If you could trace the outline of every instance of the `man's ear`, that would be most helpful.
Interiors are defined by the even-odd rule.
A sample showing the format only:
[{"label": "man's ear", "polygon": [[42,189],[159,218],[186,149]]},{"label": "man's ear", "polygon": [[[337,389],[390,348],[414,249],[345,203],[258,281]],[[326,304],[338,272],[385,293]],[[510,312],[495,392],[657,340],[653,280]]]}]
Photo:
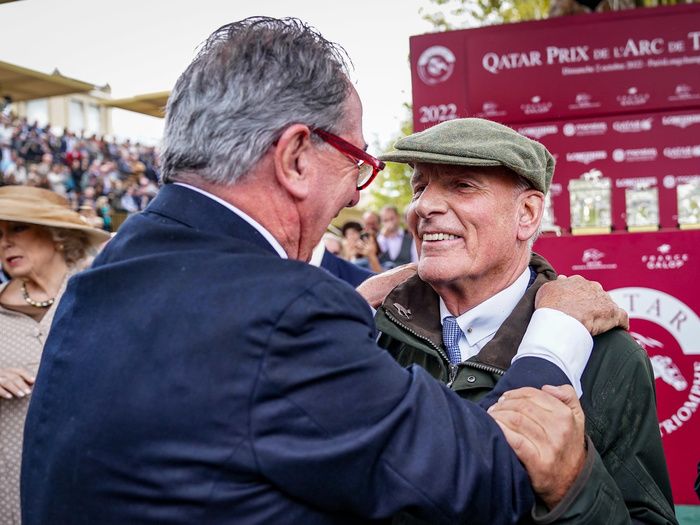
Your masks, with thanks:
[{"label": "man's ear", "polygon": [[275,148],[273,158],[276,178],[280,185],[292,196],[299,201],[306,198],[312,188],[311,156],[313,152],[313,146],[311,140],[311,132],[307,125],[295,124],[286,128],[278,140]]},{"label": "man's ear", "polygon": [[524,241],[530,239],[536,232],[540,224],[544,209],[544,194],[536,190],[526,190],[518,196],[518,239]]}]

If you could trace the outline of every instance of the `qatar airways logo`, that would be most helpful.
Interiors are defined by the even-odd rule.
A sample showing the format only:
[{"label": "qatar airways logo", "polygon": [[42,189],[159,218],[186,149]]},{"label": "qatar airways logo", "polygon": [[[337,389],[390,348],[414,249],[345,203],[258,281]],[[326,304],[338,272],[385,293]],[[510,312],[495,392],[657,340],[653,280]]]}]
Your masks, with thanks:
[{"label": "qatar airways logo", "polygon": [[668,147],[663,149],[663,155],[667,158],[676,160],[679,159],[689,159],[696,158],[700,157],[700,145],[696,145],[692,146],[688,146]]},{"label": "qatar airways logo", "polygon": [[612,126],[615,131],[619,133],[638,133],[652,130],[652,118],[648,118],[646,119],[617,121],[613,122]]},{"label": "qatar airways logo", "polygon": [[449,79],[453,73],[456,60],[454,53],[446,47],[442,46],[432,46],[424,51],[418,58],[417,67],[418,75],[425,84],[430,85],[441,83]]}]

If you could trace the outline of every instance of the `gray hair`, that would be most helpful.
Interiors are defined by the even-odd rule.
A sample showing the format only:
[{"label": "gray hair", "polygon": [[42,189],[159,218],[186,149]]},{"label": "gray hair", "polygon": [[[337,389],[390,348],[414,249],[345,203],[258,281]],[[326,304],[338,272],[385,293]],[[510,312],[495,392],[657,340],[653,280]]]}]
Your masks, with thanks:
[{"label": "gray hair", "polygon": [[333,132],[342,120],[351,85],[348,76],[349,57],[341,47],[324,39],[316,30],[296,18],[277,19],[265,17],[252,17],[222,27],[214,32],[203,45],[197,56],[176,82],[167,104],[161,159],[164,183],[186,179],[188,172],[214,185],[232,185],[251,170],[290,124],[299,123]]}]

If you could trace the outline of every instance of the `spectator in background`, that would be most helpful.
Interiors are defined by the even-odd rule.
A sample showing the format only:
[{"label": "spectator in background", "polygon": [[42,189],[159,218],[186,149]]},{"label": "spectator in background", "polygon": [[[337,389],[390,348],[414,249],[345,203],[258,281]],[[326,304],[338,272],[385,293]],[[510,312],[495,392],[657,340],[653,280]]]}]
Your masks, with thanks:
[{"label": "spectator in background", "polygon": [[344,224],[341,229],[343,236],[343,258],[348,261],[360,267],[375,273],[381,273],[383,269],[379,261],[379,249],[375,238],[364,232],[361,224],[354,221],[349,221]]},{"label": "spectator in background", "polygon": [[376,238],[379,234],[381,225],[379,214],[373,211],[365,211],[362,216],[364,231],[372,235]]},{"label": "spectator in background", "polygon": [[415,244],[411,235],[400,226],[400,216],[398,210],[395,206],[384,206],[380,212],[381,223],[382,227],[377,239],[381,253],[379,258],[380,262],[384,268],[391,268],[418,260]]},{"label": "spectator in background", "polygon": [[342,239],[336,235],[331,233],[327,233],[323,235],[322,240],[327,251],[334,255],[338,257],[342,257]]},{"label": "spectator in background", "polygon": [[67,202],[64,198],[48,190],[18,186],[0,187],[0,261],[10,280],[0,286],[0,400],[0,481],[0,525],[16,525],[20,523],[19,477],[24,421],[42,350],[59,300],[65,288],[68,276],[79,268],[92,249],[109,238],[108,233],[88,227],[78,214],[66,208]]}]

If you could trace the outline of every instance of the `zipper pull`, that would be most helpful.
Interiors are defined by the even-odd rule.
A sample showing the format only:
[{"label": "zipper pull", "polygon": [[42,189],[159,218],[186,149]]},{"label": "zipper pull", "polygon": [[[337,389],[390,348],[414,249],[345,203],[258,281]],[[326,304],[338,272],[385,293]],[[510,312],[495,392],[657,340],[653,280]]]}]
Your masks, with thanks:
[{"label": "zipper pull", "polygon": [[449,380],[446,386],[450,388],[455,380],[459,369],[459,365],[457,364],[450,364],[449,366],[450,370],[449,375]]}]

